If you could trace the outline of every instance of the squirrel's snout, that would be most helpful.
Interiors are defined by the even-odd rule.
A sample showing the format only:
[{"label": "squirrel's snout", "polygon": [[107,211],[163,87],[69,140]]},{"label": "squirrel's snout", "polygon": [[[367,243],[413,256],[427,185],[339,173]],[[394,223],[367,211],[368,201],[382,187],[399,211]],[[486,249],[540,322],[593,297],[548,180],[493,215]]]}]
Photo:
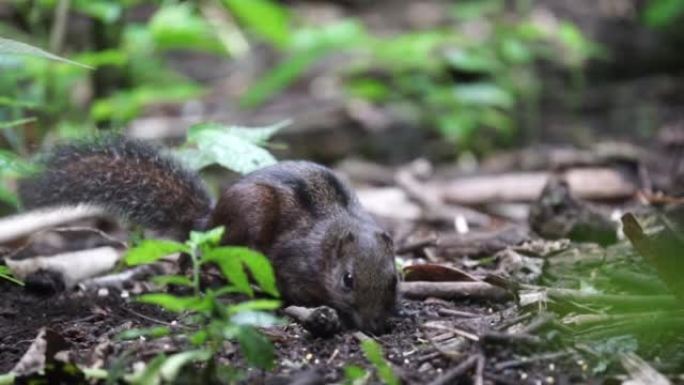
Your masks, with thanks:
[{"label": "squirrel's snout", "polygon": [[365,332],[376,335],[384,334],[390,331],[390,325],[384,317],[377,319],[371,320],[360,325],[360,329]]}]

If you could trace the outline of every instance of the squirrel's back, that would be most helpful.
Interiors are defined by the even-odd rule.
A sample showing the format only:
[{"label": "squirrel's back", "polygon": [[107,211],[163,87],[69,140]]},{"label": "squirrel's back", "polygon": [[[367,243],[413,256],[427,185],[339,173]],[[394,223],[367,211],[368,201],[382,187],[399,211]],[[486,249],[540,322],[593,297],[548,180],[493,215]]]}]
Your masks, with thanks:
[{"label": "squirrel's back", "polygon": [[135,223],[152,229],[167,230],[174,229],[185,231],[203,227],[210,213],[211,207],[210,197],[198,175],[183,168],[178,162],[163,154],[154,146],[140,141],[117,136],[112,136],[94,140],[75,142],[59,145],[42,158],[44,169],[39,175],[20,181],[19,190],[23,205],[29,209],[50,206],[88,204],[100,206]]}]

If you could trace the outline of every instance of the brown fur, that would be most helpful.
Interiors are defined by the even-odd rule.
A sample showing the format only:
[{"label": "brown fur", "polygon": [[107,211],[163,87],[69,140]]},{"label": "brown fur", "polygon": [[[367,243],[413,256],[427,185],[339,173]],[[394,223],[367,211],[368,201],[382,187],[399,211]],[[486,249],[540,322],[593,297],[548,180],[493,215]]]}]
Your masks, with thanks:
[{"label": "brown fur", "polygon": [[58,147],[45,158],[46,170],[40,175],[22,182],[20,191],[26,207],[86,203],[101,205],[142,225],[185,235],[192,229],[202,230],[222,225],[227,229],[222,244],[247,246],[265,253],[273,264],[278,286],[286,302],[306,306],[328,305],[336,309],[353,324],[366,331],[381,332],[396,302],[396,275],[391,240],[361,206],[353,191],[325,167],[309,162],[283,162],[247,175],[223,192],[213,210],[206,190],[197,175],[187,171],[149,145],[136,141],[114,137],[94,142],[73,143]]}]

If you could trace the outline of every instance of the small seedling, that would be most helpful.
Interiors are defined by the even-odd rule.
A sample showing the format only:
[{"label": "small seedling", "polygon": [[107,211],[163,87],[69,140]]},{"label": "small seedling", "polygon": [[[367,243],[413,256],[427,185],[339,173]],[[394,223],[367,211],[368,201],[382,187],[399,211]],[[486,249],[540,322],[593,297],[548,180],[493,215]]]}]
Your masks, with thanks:
[{"label": "small seedling", "polygon": [[[139,301],[160,306],[170,311],[189,315],[191,332],[185,336],[197,348],[170,356],[161,356],[153,361],[159,365],[151,365],[135,380],[146,381],[150,376],[167,380],[174,378],[182,365],[192,362],[206,362],[202,370],[226,371],[215,362],[210,362],[223,347],[226,340],[237,341],[248,363],[262,369],[269,369],[273,367],[274,356],[272,344],[255,328],[272,326],[280,321],[269,312],[281,306],[273,270],[267,258],[260,253],[244,247],[224,247],[218,245],[225,229],[221,227],[205,232],[192,232],[188,241],[184,243],[158,240],[145,240],[127,253],[124,259],[128,265],[148,264],[174,253],[180,252],[188,254],[192,261],[192,278],[178,275],[156,277],[156,283],[181,285],[192,289],[193,295],[179,296],[166,293],[153,293],[140,296]],[[202,267],[209,263],[216,264],[230,283],[220,288],[202,291],[200,287],[200,274]],[[156,328],[127,331],[119,338],[159,337],[175,332],[167,328]],[[227,305],[220,301],[220,297],[232,293],[240,293],[253,299],[238,303]],[[250,283],[250,277],[259,288],[274,299],[254,299],[255,292]]]}]

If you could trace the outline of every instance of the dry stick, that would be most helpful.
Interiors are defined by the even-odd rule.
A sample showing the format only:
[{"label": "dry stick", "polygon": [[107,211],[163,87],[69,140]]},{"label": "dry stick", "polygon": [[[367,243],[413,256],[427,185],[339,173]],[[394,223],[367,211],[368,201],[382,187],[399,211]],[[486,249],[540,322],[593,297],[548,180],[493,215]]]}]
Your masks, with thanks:
[{"label": "dry stick", "polygon": [[428,238],[422,239],[405,245],[401,247],[397,248],[396,253],[397,255],[408,254],[417,251],[426,247],[436,246],[438,242],[438,237],[433,236]]},{"label": "dry stick", "polygon": [[478,314],[462,311],[446,308],[439,308],[437,311],[440,316],[450,316],[464,318],[477,318],[480,316]]},{"label": "dry stick", "polygon": [[458,379],[476,363],[479,359],[479,355],[472,355],[467,359],[445,373],[434,381],[428,385],[444,385],[453,384]]},{"label": "dry stick", "polygon": [[447,326],[431,324],[424,324],[423,327],[436,330],[440,330],[449,332],[474,341],[479,341],[479,337],[474,334],[454,326]]},{"label": "dry stick", "polygon": [[547,353],[523,358],[514,360],[510,360],[501,362],[495,365],[495,371],[501,371],[506,369],[520,366],[535,362],[549,360],[553,360],[571,354],[568,352],[555,352],[553,353]]},{"label": "dry stick", "polygon": [[521,322],[525,321],[533,316],[533,313],[524,313],[526,314],[519,315],[513,318],[508,321],[501,324],[497,327],[496,326],[496,330],[501,331],[508,329],[508,328],[517,324]]},{"label": "dry stick", "polygon": [[490,344],[516,344],[537,345],[542,343],[543,341],[541,338],[533,335],[520,333],[510,334],[512,333],[492,332],[486,332],[480,337],[484,342]]},{"label": "dry stick", "polygon": [[429,297],[433,297],[450,300],[459,299],[472,299],[493,300],[498,301],[510,299],[510,294],[505,290],[485,282],[434,282],[416,281],[414,282],[401,282],[399,285],[399,290],[406,298],[413,299],[424,299]]},{"label": "dry stick", "polygon": [[636,321],[640,321],[656,320],[666,318],[684,318],[684,310],[679,310],[677,311],[657,311],[641,313],[615,314],[579,314],[574,316],[566,317],[561,321],[563,324],[570,325],[577,327],[585,327],[608,322]]},{"label": "dry stick", "polygon": [[479,353],[478,357],[475,374],[474,385],[483,385],[484,383],[484,374],[485,360],[485,356]]},{"label": "dry stick", "polygon": [[0,243],[11,241],[32,234],[37,231],[72,221],[104,215],[102,210],[91,206],[79,205],[80,206],[49,208],[27,212],[6,217],[0,219]]},{"label": "dry stick", "polygon": [[487,215],[472,209],[466,207],[453,205],[446,205],[441,198],[441,193],[428,188],[426,184],[422,183],[416,179],[409,169],[403,169],[396,173],[395,180],[398,186],[403,189],[410,198],[418,202],[425,210],[428,219],[447,219],[451,221],[458,216],[462,216],[469,224],[473,224],[479,226],[486,226],[491,222],[491,218]]}]

